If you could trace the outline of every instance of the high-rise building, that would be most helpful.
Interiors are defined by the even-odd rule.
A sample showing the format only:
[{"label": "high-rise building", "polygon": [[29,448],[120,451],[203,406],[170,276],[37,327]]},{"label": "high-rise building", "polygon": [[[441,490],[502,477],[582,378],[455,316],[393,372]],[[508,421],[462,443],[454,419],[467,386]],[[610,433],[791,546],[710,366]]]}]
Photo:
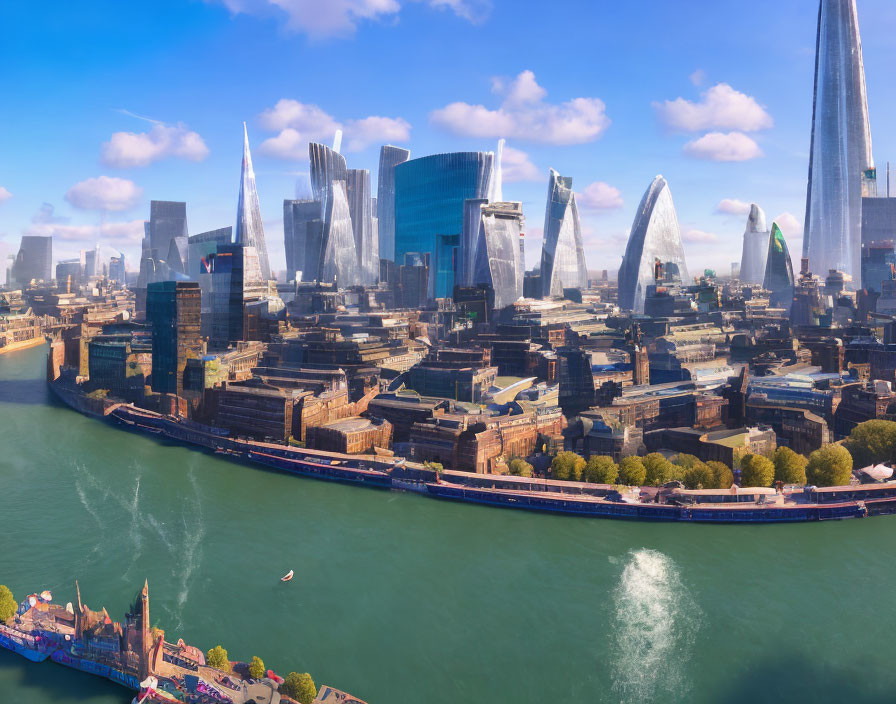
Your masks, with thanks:
[{"label": "high-rise building", "polygon": [[284,200],[284,241],[286,258],[287,282],[319,280],[322,254],[323,223],[319,201],[306,199],[304,200]]},{"label": "high-rise building", "polygon": [[767,226],[765,213],[758,205],[752,204],[743,238],[742,256],[740,267],[739,278],[743,283],[761,285],[764,280],[766,259],[770,234]]},{"label": "high-rise building", "polygon": [[887,239],[864,244],[862,252],[862,288],[879,293],[882,291],[884,281],[890,281],[896,278],[896,251],[894,251],[894,239]]},{"label": "high-rise building", "polygon": [[490,285],[494,294],[494,309],[502,309],[512,304],[523,295],[523,279],[524,263],[520,246],[520,237],[525,221],[522,211],[522,202],[500,202],[482,206],[479,236],[475,252],[472,285]]},{"label": "high-rise building", "polygon": [[431,258],[429,253],[407,252],[404,256],[404,264],[399,267],[399,278],[401,294],[400,298],[402,308],[420,309],[425,306],[429,298],[428,290],[430,277]]},{"label": "high-rise building", "polygon": [[208,328],[211,345],[219,348],[226,348],[229,344],[246,339],[246,326],[245,305],[247,301],[259,300],[266,294],[266,290],[256,252],[254,248],[238,244],[217,245],[216,253],[211,256],[210,273],[201,277],[200,285],[205,284],[209,292],[211,324]]},{"label": "high-rise building", "polygon": [[644,305],[648,286],[655,285],[661,281],[672,282],[683,282],[688,280],[688,275],[678,219],[668,184],[662,176],[657,176],[646,192],[637,210],[619,273],[618,294],[620,308],[640,313],[644,312]]},{"label": "high-rise building", "polygon": [[395,189],[394,170],[396,166],[409,160],[410,156],[409,150],[393,146],[387,145],[381,147],[379,160],[377,208],[379,251],[379,257],[395,261]]},{"label": "high-rise building", "polygon": [[210,270],[209,256],[216,252],[218,245],[233,244],[233,226],[227,226],[188,237],[187,246],[187,267],[186,272],[190,279],[198,281],[201,274],[208,274]]},{"label": "high-rise building", "polygon": [[124,253],[120,252],[118,256],[111,256],[109,266],[109,278],[114,281],[120,284],[127,284],[126,265],[126,259]]},{"label": "high-rise building", "polygon": [[57,262],[55,270],[55,277],[58,285],[62,290],[68,284],[76,288],[83,278],[83,266],[80,258],[74,258]]},{"label": "high-rise building", "polygon": [[395,185],[395,258],[401,262],[407,252],[430,252],[433,271],[429,283],[430,298],[443,298],[452,295],[455,279],[455,253],[463,230],[464,200],[488,198],[493,175],[494,154],[490,152],[461,152],[432,155],[404,162],[394,167]]},{"label": "high-rise building", "polygon": [[254,248],[257,254],[262,276],[265,281],[271,280],[271,273],[256,185],[254,170],[252,163],[246,126],[244,122],[244,142],[237,216],[234,237],[235,243]]},{"label": "high-rise building", "polygon": [[329,283],[335,281],[338,287],[346,287],[360,283],[361,277],[358,261],[356,243],[353,234],[350,210],[347,195],[345,181],[333,181],[327,197],[327,207],[324,219],[324,231],[320,272],[320,281]]},{"label": "high-rise building", "polygon": [[563,289],[582,288],[587,287],[587,270],[584,252],[581,229],[575,194],[572,190],[572,177],[561,177],[558,172],[551,168],[546,208],[541,265],[542,292],[544,297],[563,296]]},{"label": "high-rise building", "polygon": [[321,214],[325,213],[328,206],[328,201],[335,182],[345,183],[347,176],[347,169],[344,156],[332,149],[322,144],[316,143],[309,143],[310,176],[313,198],[321,203]]},{"label": "high-rise building", "polygon": [[379,244],[374,231],[375,227],[372,208],[370,173],[365,169],[348,169],[346,173],[346,189],[360,277],[359,283],[366,285],[376,285],[379,273]]},{"label": "high-rise building", "polygon": [[155,260],[164,260],[167,256],[170,248],[171,240],[177,237],[188,237],[188,230],[186,208],[186,202],[150,201],[150,221],[146,227],[148,239],[145,243],[144,250],[150,250],[149,256]]},{"label": "high-rise building", "polygon": [[469,199],[464,202],[464,212],[461,236],[458,251],[458,266],[456,274],[456,285],[467,287],[474,285],[473,274],[476,257],[476,248],[478,244],[483,206],[487,205],[489,201],[484,199]]},{"label": "high-rise building", "polygon": [[763,287],[770,292],[770,303],[774,306],[790,309],[792,303],[794,287],[794,278],[791,257],[784,236],[777,224],[773,222],[769,239],[766,269]]},{"label": "high-rise building", "polygon": [[855,0],[820,0],[818,22],[814,98],[803,256],[809,258],[812,271],[840,270],[860,281],[862,229],[862,196],[876,196],[876,172],[874,167],[862,51]]},{"label": "high-rise building", "polygon": [[17,285],[24,286],[33,281],[41,281],[48,282],[52,280],[52,236],[23,235],[21,241],[19,250],[12,268],[12,278]]},{"label": "high-rise building", "polygon": [[158,393],[182,394],[184,372],[188,358],[201,354],[202,348],[200,333],[200,291],[198,283],[183,281],[166,281],[148,284],[146,321],[152,326],[152,390]]},{"label": "high-rise building", "polygon": [[100,266],[100,255],[99,248],[97,245],[94,249],[82,251],[82,256],[84,263],[84,277],[88,280],[93,277],[101,275]]}]

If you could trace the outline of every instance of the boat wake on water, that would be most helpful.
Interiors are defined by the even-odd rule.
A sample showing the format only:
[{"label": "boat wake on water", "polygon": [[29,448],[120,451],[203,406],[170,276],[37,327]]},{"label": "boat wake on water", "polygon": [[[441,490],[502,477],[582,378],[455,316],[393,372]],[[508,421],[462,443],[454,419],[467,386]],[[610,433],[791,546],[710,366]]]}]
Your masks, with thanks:
[{"label": "boat wake on water", "polygon": [[630,552],[613,595],[611,660],[614,700],[621,703],[682,701],[688,689],[687,666],[692,656],[696,635],[700,627],[701,611],[682,582],[674,560],[661,553],[647,548]]}]

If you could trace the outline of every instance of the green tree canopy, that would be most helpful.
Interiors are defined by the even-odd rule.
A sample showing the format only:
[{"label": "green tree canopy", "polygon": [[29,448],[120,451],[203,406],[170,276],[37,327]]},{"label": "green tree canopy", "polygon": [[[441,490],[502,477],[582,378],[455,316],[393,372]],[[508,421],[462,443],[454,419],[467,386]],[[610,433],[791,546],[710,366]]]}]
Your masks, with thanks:
[{"label": "green tree canopy", "polygon": [[615,484],[619,474],[619,468],[610,456],[591,456],[587,462],[582,477],[587,482],[601,484]]},{"label": "green tree canopy", "polygon": [[646,475],[646,469],[640,458],[636,456],[630,456],[622,459],[619,465],[619,483],[629,486],[643,486]]},{"label": "green tree canopy", "polygon": [[265,674],[266,670],[263,661],[257,656],[253,656],[249,664],[248,669],[250,676],[255,679],[261,679]]},{"label": "green tree canopy", "polygon": [[896,422],[884,420],[870,420],[857,425],[851,433],[845,444],[846,448],[854,458],[855,466],[862,468],[874,464],[896,460]]},{"label": "green tree canopy", "polygon": [[700,462],[684,470],[684,484],[689,489],[712,489],[717,488],[715,475],[710,467],[706,463]]},{"label": "green tree canopy", "polygon": [[694,455],[685,453],[680,453],[675,458],[674,463],[685,470],[704,463],[699,458]]},{"label": "green tree canopy", "polygon": [[585,460],[574,452],[564,451],[557,454],[553,459],[551,465],[551,476],[555,479],[570,481],[579,481],[586,464]]},{"label": "green tree canopy", "polygon": [[734,478],[732,469],[722,462],[718,461],[709,461],[705,464],[713,472],[714,478],[714,488],[721,489],[729,489],[734,483]]},{"label": "green tree canopy", "polygon": [[843,447],[839,445],[826,445],[810,454],[806,470],[807,482],[817,486],[843,486],[849,484],[852,476],[853,459],[851,454]]},{"label": "green tree canopy", "polygon": [[509,469],[511,476],[532,477],[533,473],[533,467],[531,464],[520,458],[513,458],[509,464]]},{"label": "green tree canopy", "polygon": [[231,672],[231,666],[227,650],[218,645],[208,651],[206,655],[206,663],[211,667],[227,672]]},{"label": "green tree canopy", "polygon": [[4,585],[0,585],[0,622],[7,622],[16,612],[18,606],[10,589]]},{"label": "green tree canopy", "polygon": [[303,704],[311,704],[317,695],[317,689],[311,677],[308,673],[302,673],[290,672],[285,678],[284,683],[280,686],[280,691],[289,697]]},{"label": "green tree canopy", "polygon": [[762,455],[748,454],[741,459],[741,487],[770,487],[774,481],[775,471],[775,466],[773,462]]},{"label": "green tree canopy", "polygon": [[808,459],[789,448],[781,446],[776,449],[773,456],[773,460],[775,467],[775,481],[779,481],[785,484],[791,484],[806,485],[806,468]]},{"label": "green tree canopy", "polygon": [[661,454],[655,452],[647,455],[642,459],[646,472],[645,481],[645,485],[652,486],[661,486],[670,481],[675,477],[676,471],[675,466]]}]

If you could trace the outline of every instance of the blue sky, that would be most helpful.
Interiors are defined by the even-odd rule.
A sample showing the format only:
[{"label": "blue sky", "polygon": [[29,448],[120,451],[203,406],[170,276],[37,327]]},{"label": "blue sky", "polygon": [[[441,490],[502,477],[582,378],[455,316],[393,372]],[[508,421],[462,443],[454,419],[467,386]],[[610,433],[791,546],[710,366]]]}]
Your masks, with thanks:
[{"label": "blue sky", "polygon": [[[282,205],[307,169],[307,139],[330,141],[336,124],[346,129],[345,150],[350,167],[376,169],[379,144],[389,142],[409,147],[413,156],[453,150],[494,149],[498,136],[507,136],[505,199],[523,201],[527,222],[527,259],[530,265],[539,258],[548,168],[573,177],[582,214],[589,268],[617,270],[637,205],[654,175],[662,173],[671,184],[691,268],[726,268],[739,258],[746,204],[755,200],[780,223],[798,257],[805,200],[817,0],[709,0],[620,2],[613,0],[188,0],[57,2],[0,4],[0,27],[6,28],[0,48],[0,250],[15,251],[21,233],[54,233],[57,260],[98,242],[125,251],[134,267],[150,199],[187,200],[191,234],[234,223],[244,119],[248,126],[272,266],[283,267]],[[896,104],[890,69],[896,64],[896,4],[889,0],[859,0],[875,157],[880,173],[896,151],[891,123]]]}]

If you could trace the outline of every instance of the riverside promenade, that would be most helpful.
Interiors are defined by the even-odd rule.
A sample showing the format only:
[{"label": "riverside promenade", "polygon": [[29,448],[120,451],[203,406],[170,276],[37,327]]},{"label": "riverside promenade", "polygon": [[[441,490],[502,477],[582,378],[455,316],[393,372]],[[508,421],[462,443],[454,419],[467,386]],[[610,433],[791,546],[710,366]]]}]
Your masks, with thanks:
[{"label": "riverside promenade", "polygon": [[411,491],[434,498],[474,504],[584,517],[648,521],[714,523],[794,523],[844,519],[896,513],[896,481],[879,484],[823,488],[808,487],[784,493],[769,489],[738,488],[712,491],[633,489],[621,494],[616,486],[544,479],[467,473],[449,470],[437,471],[406,459],[332,453],[230,437],[227,431],[105,399],[92,399],[67,384],[50,381],[49,386],[62,401],[79,412],[117,424],[127,429],[203,448],[226,458],[313,478],[381,489]]},{"label": "riverside promenade", "polygon": [[[285,680],[268,669],[266,676],[255,679],[248,677],[244,665],[238,664],[230,672],[210,666],[201,650],[179,639],[176,644],[166,641],[164,630],[149,626],[149,588],[147,582],[133,602],[122,623],[112,621],[105,609],[94,611],[81,601],[80,588],[76,586],[76,603],[55,604],[49,591],[27,595],[7,623],[0,622],[0,646],[33,662],[51,662],[104,678],[138,693],[133,701],[196,704],[294,704],[294,700],[278,691]],[[363,701],[324,685],[312,704],[365,704]]]}]

